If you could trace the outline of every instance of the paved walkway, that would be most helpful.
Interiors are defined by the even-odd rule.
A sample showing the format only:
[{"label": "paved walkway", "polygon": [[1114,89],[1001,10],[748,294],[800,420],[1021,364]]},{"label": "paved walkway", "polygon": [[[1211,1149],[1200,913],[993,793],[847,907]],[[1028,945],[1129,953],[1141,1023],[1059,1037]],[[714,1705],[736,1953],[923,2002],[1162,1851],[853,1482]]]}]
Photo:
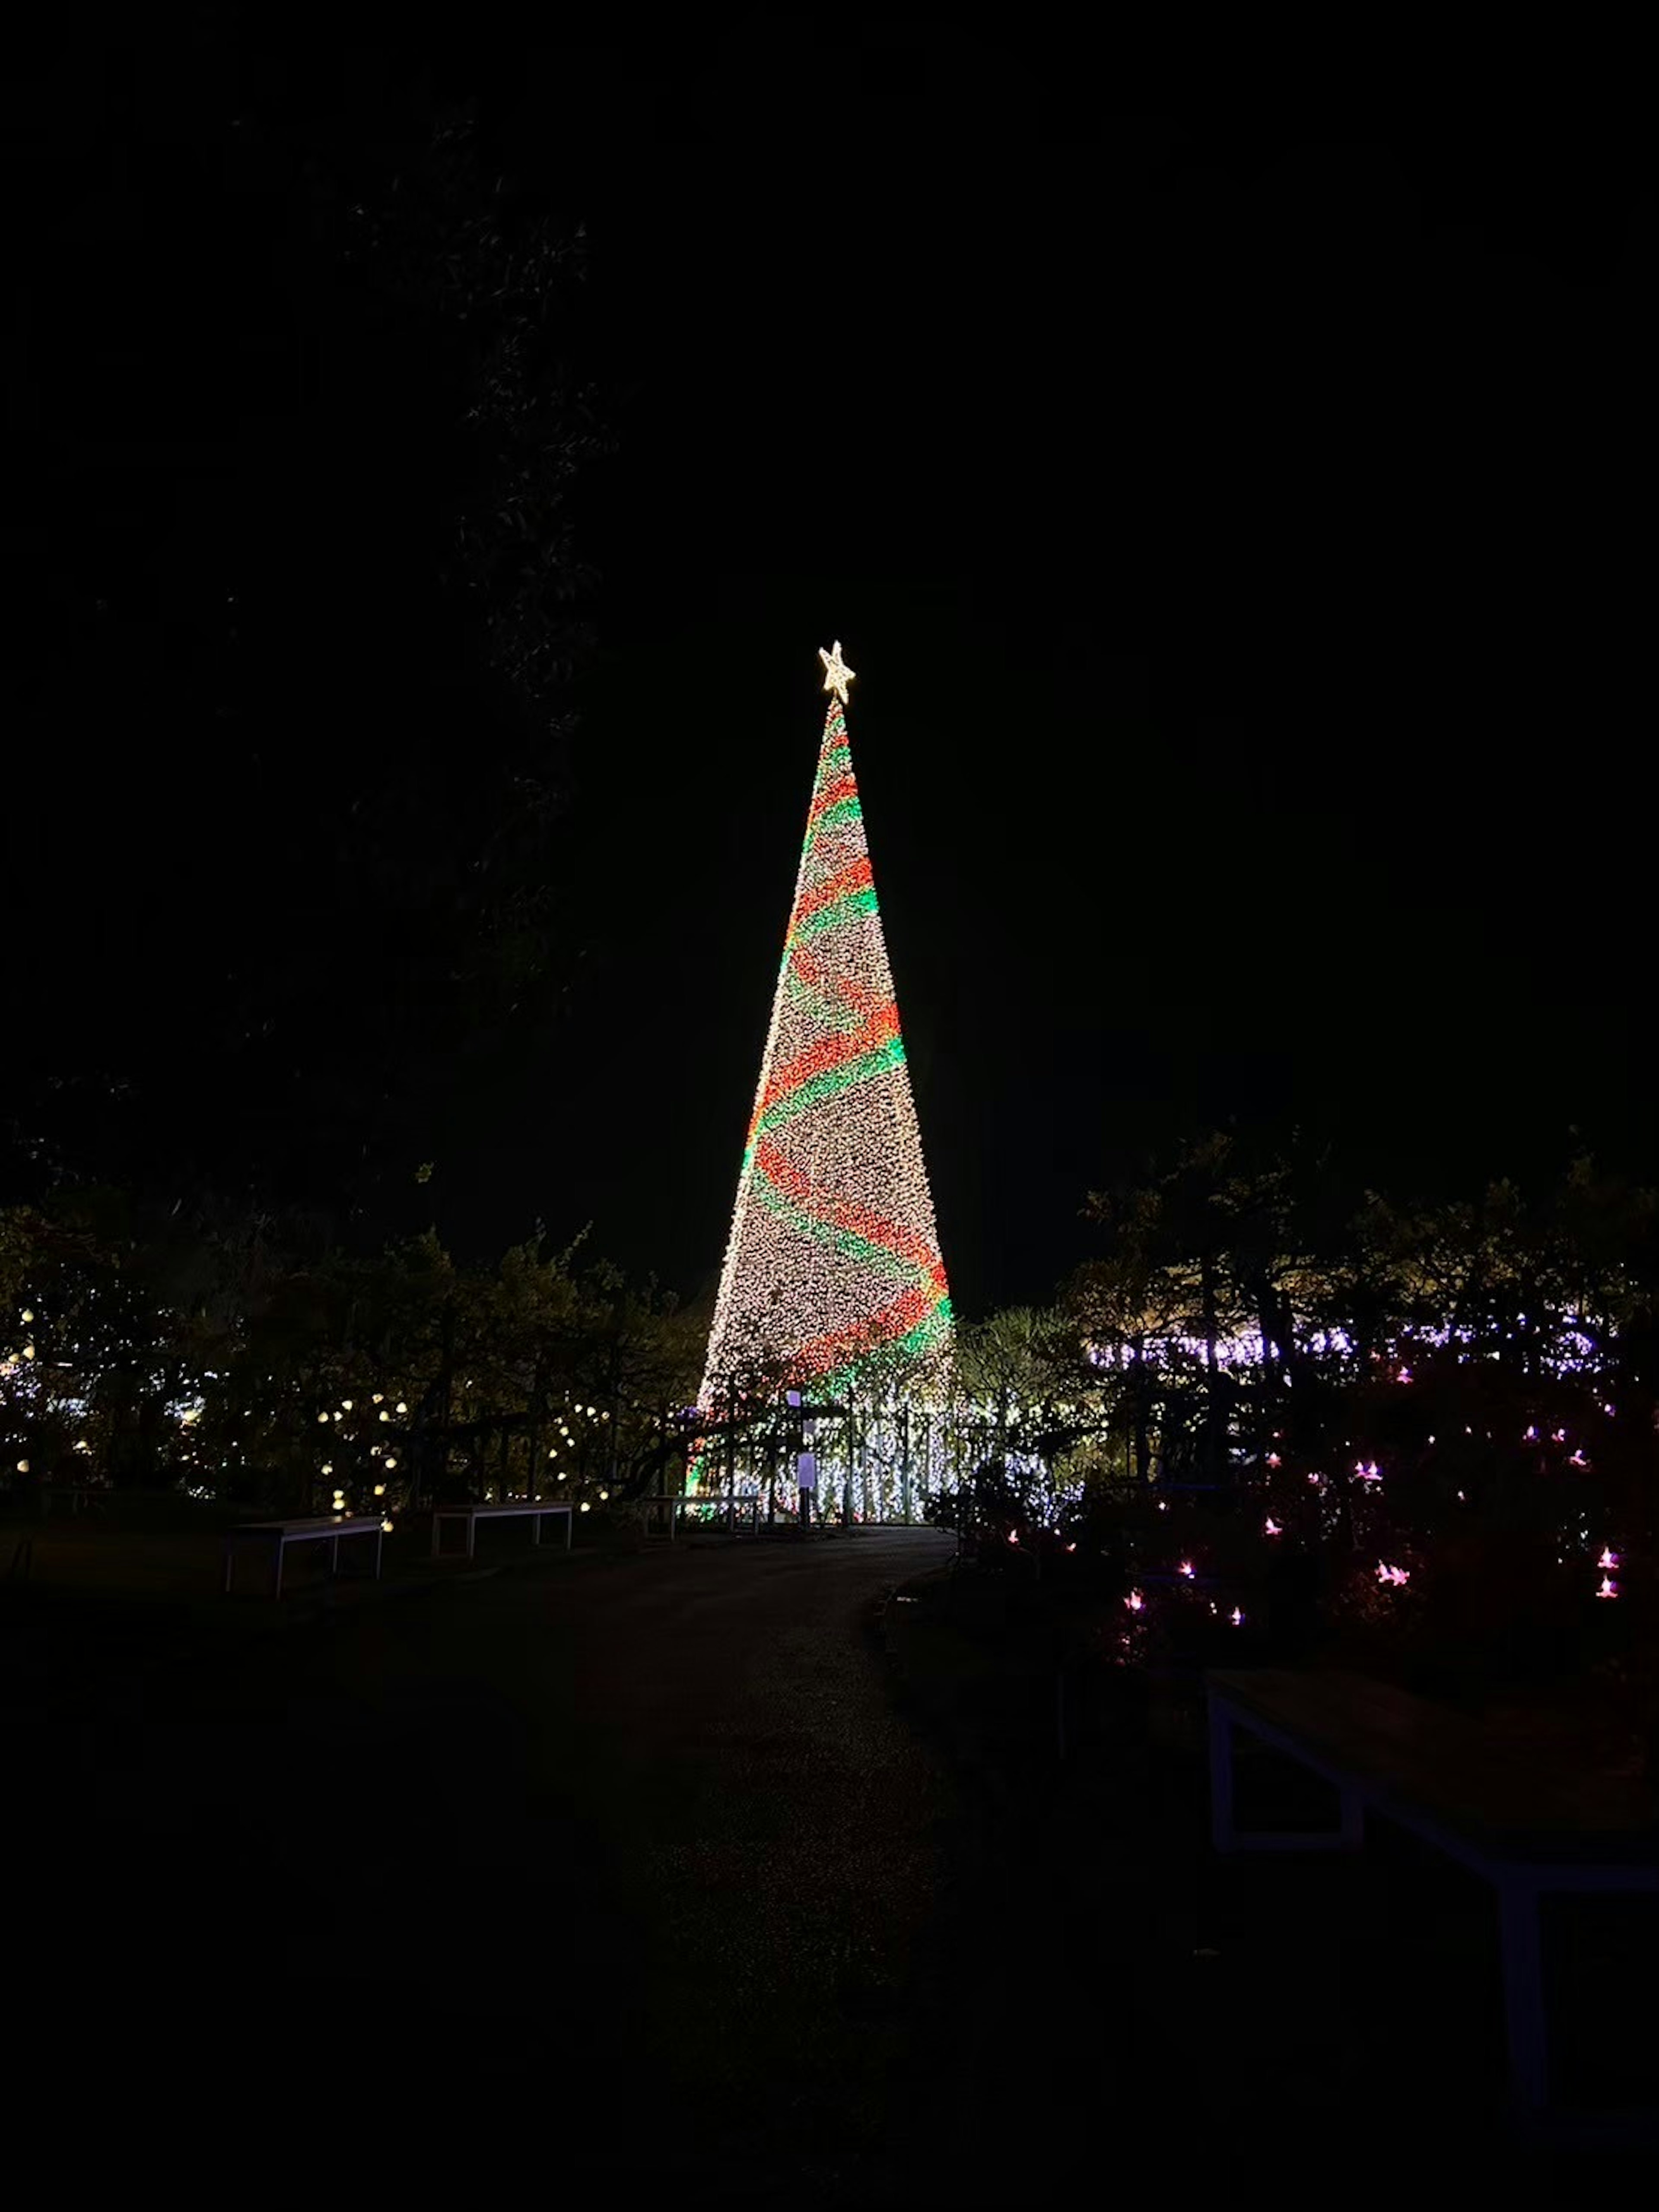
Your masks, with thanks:
[{"label": "paved walkway", "polygon": [[173,2070],[191,2110],[283,2086],[301,2104],[312,2093],[368,2116],[359,2148],[370,2169],[500,2145],[578,2185],[640,2181],[750,2201],[881,2202],[926,2130],[932,2081],[906,2082],[933,1977],[923,1951],[953,1910],[960,1808],[939,1760],[896,1713],[873,1623],[884,1592],[949,1555],[932,1532],[869,1532],[803,1545],[687,1545],[628,1559],[550,1559],[264,1640],[212,1669],[176,1669],[117,1728],[59,1729],[36,1793],[52,1797],[58,1874],[49,1970],[62,2014],[45,2034],[84,2035],[87,1990],[150,2097]]},{"label": "paved walkway", "polygon": [[[264,2184],[291,2158],[297,2186],[465,2188],[469,2201],[556,2185],[574,2200],[817,2205],[1073,2203],[1118,2180],[1224,2196],[1265,2185],[1284,2203],[1328,2201],[1334,2175],[1364,2203],[1395,2190],[1407,2069],[1352,2032],[1392,1992],[1391,2034],[1415,2039],[1447,1990],[1413,1987],[1418,1906],[1385,1865],[1369,1903],[1341,1870],[1297,1864],[1223,1877],[1205,1864],[1201,1760],[1161,1771],[1135,1736],[1079,1747],[1052,1802],[1035,1732],[1028,1778],[1001,1803],[957,1774],[897,1705],[875,1623],[884,1595],[950,1553],[929,1532],[869,1532],[811,1545],[695,1543],[625,1558],[551,1553],[495,1574],[252,1633],[179,1644],[161,1672],[132,1670],[115,1698],[76,1695],[52,1724],[7,1732],[8,2100],[23,2154],[50,2148],[84,2183],[166,2174],[169,2196]],[[1469,2069],[1491,2069],[1495,2024],[1465,2005],[1464,2048],[1436,2066],[1437,2110],[1456,2108]],[[1509,2202],[1528,2201],[1524,2162],[1507,2161]],[[1342,1988],[1340,1959],[1361,1962],[1363,1987]]]}]

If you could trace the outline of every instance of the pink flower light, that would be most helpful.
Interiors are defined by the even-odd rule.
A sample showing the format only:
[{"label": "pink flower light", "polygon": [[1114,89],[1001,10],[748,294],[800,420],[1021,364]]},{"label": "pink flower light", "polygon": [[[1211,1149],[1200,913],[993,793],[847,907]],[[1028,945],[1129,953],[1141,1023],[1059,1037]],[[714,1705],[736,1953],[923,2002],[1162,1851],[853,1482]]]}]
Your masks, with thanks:
[{"label": "pink flower light", "polygon": [[1356,1475],[1364,1481],[1373,1482],[1380,1481],[1382,1477],[1376,1462],[1357,1462],[1355,1468]]},{"label": "pink flower light", "polygon": [[1409,1580],[1409,1571],[1379,1562],[1377,1575],[1379,1582],[1387,1585],[1397,1587],[1402,1586]]},{"label": "pink flower light", "polygon": [[1565,1443],[1567,1431],[1563,1428],[1553,1431],[1553,1441],[1558,1443]]},{"label": "pink flower light", "polygon": [[1142,1594],[1138,1589],[1130,1591],[1125,1601],[1127,1606],[1131,1611],[1139,1613],[1144,1607],[1145,1601]]},{"label": "pink flower light", "polygon": [[1608,1577],[1604,1576],[1595,1595],[1600,1599],[1615,1599],[1618,1595],[1617,1584]]},{"label": "pink flower light", "polygon": [[1604,1547],[1596,1564],[1601,1571],[1617,1570],[1620,1563],[1620,1556],[1608,1547]]},{"label": "pink flower light", "polygon": [[1270,1537],[1276,1536],[1282,1532],[1280,1526],[1270,1516],[1266,1518],[1264,1533]]},{"label": "pink flower light", "polygon": [[1266,1456],[1266,1463],[1269,1468],[1279,1469],[1282,1464],[1281,1457],[1278,1453],[1270,1451]]},{"label": "pink flower light", "polygon": [[1183,1561],[1179,1564],[1178,1571],[1181,1576],[1189,1579],[1194,1577],[1194,1571],[1193,1565],[1189,1561]]},{"label": "pink flower light", "polygon": [[1588,1468],[1589,1463],[1581,1447],[1570,1455],[1569,1464],[1582,1468]]},{"label": "pink flower light", "polygon": [[1413,1380],[1412,1371],[1409,1367],[1402,1367],[1398,1373],[1397,1380],[1403,1384],[1408,1384]]},{"label": "pink flower light", "polygon": [[1237,1626],[1242,1625],[1244,1618],[1241,1609],[1236,1607],[1230,1617],[1232,1625]]},{"label": "pink flower light", "polygon": [[1539,1432],[1535,1424],[1528,1427],[1524,1433],[1523,1441],[1537,1441]]},{"label": "pink flower light", "polygon": [[1008,1534],[1006,1540],[1011,1546],[1018,1546],[1019,1540],[1018,1532],[1011,1530]]}]

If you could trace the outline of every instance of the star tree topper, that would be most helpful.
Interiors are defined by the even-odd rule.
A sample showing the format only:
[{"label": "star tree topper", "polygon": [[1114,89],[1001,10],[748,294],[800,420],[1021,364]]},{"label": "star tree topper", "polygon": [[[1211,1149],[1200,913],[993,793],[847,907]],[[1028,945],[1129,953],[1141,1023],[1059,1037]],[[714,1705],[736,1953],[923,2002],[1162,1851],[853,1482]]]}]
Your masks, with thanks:
[{"label": "star tree topper", "polygon": [[848,702],[848,684],[855,678],[855,672],[843,662],[840,641],[836,640],[831,650],[819,648],[819,656],[826,670],[823,688],[826,692],[833,691],[842,707]]}]

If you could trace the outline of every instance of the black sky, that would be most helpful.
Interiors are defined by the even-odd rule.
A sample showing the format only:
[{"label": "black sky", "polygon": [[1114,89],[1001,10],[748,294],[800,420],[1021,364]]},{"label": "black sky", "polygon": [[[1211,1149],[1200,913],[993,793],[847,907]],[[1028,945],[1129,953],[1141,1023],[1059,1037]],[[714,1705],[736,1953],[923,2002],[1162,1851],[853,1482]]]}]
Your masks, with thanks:
[{"label": "black sky", "polygon": [[[1118,112],[1070,53],[922,24],[853,36],[829,16],[599,46],[342,55],[326,76],[234,31],[174,52],[62,51],[43,67],[19,157],[32,231],[13,389],[31,474],[10,534],[33,577],[27,754],[7,830],[39,1021],[29,1051],[171,1023],[185,1091],[233,1138],[251,1105],[191,1050],[236,913],[163,901],[150,938],[127,847],[135,817],[186,873],[193,842],[234,834],[265,909],[298,899],[326,949],[335,893],[295,848],[388,744],[464,759],[492,726],[427,574],[420,363],[395,391],[362,392],[310,260],[307,145],[402,160],[436,102],[476,94],[483,143],[530,194],[586,226],[589,269],[570,339],[617,441],[574,494],[582,550],[599,571],[567,826],[547,860],[571,902],[574,983],[562,1018],[458,1064],[416,1152],[438,1167],[413,1204],[465,1247],[593,1222],[593,1245],[695,1292],[718,1267],[823,714],[816,647],[838,635],[856,670],[852,734],[945,1249],[962,1306],[1041,1295],[1084,1249],[1083,1195],[1184,1128],[1220,1116],[1330,1129],[1361,1170],[1431,1183],[1562,1156],[1569,1130],[1650,1164],[1641,1088],[1652,976],[1644,626],[1654,360],[1640,296],[1653,234],[1651,194],[1620,137],[1452,112],[1407,121],[1303,107],[1240,119],[1179,100]],[[226,653],[266,706],[221,743],[196,709]],[[91,638],[125,623],[123,652],[77,688]],[[354,428],[374,414],[408,427],[409,450]]]}]

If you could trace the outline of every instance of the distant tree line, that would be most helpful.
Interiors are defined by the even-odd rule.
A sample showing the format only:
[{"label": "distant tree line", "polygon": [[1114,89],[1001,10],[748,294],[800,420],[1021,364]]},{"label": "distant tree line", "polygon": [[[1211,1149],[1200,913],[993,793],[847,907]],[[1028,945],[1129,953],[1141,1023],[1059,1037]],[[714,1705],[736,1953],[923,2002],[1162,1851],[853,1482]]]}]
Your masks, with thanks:
[{"label": "distant tree line", "polygon": [[450,1497],[567,1493],[591,1508],[661,1484],[684,1459],[679,1411],[694,1394],[706,1324],[660,1291],[537,1235],[487,1268],[458,1266],[433,1231],[370,1255],[333,1245],[316,1222],[219,1206],[155,1210],[106,1187],[60,1192],[47,1204],[0,1212],[0,1474],[25,1498],[46,1483],[181,1489],[198,1498],[293,1513],[343,1509],[396,1515]]}]

